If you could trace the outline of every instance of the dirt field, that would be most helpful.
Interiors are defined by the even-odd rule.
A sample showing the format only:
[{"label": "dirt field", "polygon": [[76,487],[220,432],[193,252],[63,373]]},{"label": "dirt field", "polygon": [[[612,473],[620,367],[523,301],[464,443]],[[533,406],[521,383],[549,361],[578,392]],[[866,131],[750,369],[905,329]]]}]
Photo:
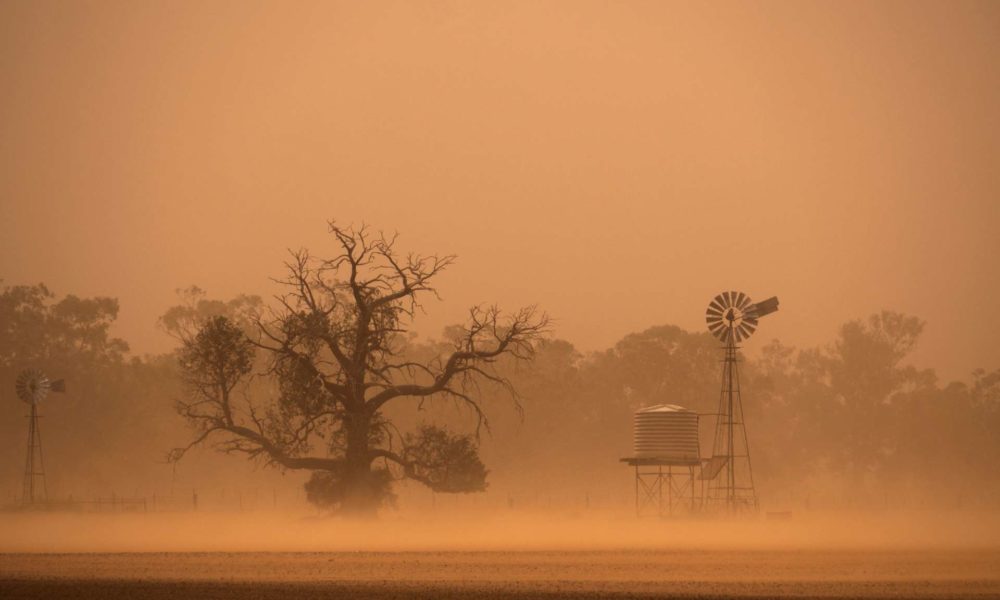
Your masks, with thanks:
[{"label": "dirt field", "polygon": [[1000,551],[982,550],[923,551],[718,551],[678,550],[674,551],[258,553],[0,554],[0,598],[230,598],[253,599],[288,598],[403,598],[652,597],[687,598],[762,597],[887,598],[1000,598]]},{"label": "dirt field", "polygon": [[142,515],[0,514],[0,599],[31,598],[207,598],[251,600],[278,598],[597,598],[652,597],[680,598],[779,597],[856,598],[1000,598],[1000,516],[990,513],[839,515],[814,514],[791,520],[647,520],[612,515],[581,518],[552,515],[479,513],[469,514],[390,516],[374,521],[352,521],[273,514],[152,514]]}]

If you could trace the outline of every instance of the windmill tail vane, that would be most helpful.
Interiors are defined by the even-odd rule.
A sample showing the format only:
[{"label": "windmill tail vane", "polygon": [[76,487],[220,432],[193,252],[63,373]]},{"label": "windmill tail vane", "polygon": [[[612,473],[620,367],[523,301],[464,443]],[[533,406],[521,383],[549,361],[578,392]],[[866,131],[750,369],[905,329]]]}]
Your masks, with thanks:
[{"label": "windmill tail vane", "polygon": [[777,311],[779,306],[779,302],[777,297],[772,297],[757,303],[750,306],[750,312],[755,318],[759,318]]}]

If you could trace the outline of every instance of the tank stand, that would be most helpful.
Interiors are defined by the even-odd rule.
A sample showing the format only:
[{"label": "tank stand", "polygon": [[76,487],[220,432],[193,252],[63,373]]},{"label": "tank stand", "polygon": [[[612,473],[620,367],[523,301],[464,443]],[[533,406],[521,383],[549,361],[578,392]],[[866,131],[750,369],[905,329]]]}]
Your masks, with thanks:
[{"label": "tank stand", "polygon": [[693,513],[698,507],[697,498],[695,465],[687,464],[680,464],[652,459],[626,458],[621,460],[634,467],[635,477],[635,508],[637,517],[666,517]]}]

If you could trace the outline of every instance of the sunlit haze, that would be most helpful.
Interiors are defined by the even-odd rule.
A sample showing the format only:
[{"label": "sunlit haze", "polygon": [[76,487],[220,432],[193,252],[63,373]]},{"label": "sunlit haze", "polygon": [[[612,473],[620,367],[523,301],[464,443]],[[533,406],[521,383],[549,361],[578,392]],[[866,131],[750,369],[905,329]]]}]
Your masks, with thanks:
[{"label": "sunlit haze", "polygon": [[557,319],[558,333],[585,349],[603,349],[626,333],[664,322],[699,329],[705,300],[724,287],[780,297],[789,310],[764,333],[796,345],[822,344],[843,321],[889,307],[929,322],[915,361],[953,379],[999,361],[996,268],[1000,139],[999,11],[994,3],[547,3],[86,3],[6,2],[0,10],[0,127],[0,217],[6,225],[0,244],[5,281],[46,284],[58,292],[118,297],[122,307],[116,331],[139,353],[167,351],[172,343],[154,325],[178,288],[196,284],[223,298],[240,292],[269,293],[268,277],[279,275],[286,248],[326,249],[326,218],[398,230],[410,250],[458,254],[459,260],[438,285],[444,299],[417,328],[432,337],[476,302],[539,303]]}]

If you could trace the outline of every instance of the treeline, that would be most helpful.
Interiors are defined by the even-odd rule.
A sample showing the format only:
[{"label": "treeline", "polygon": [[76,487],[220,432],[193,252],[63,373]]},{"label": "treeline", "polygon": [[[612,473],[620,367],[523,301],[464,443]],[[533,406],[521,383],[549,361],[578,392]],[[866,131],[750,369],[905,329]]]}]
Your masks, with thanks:
[{"label": "treeline", "polygon": [[[818,348],[798,349],[756,338],[762,349],[742,365],[745,408],[757,483],[764,505],[857,506],[996,506],[1000,484],[996,469],[1000,457],[1000,371],[974,371],[967,382],[940,382],[932,371],[912,368],[905,360],[919,341],[923,325],[917,318],[886,312],[842,325],[836,339]],[[62,494],[92,495],[168,489],[176,480],[175,466],[166,463],[166,453],[192,436],[173,407],[183,392],[175,356],[131,357],[127,343],[108,333],[118,313],[117,301],[107,298],[57,297],[44,286],[4,286],[0,292],[0,489],[10,496],[18,493],[25,448],[24,405],[14,394],[14,381],[21,368],[36,367],[68,381],[69,393],[51,398],[43,408],[43,431],[50,486]],[[481,455],[490,472],[490,491],[512,494],[570,492],[581,495],[627,485],[628,470],[617,461],[631,450],[631,411],[655,402],[679,404],[710,416],[719,406],[719,343],[706,332],[688,332],[673,326],[659,326],[628,335],[607,351],[583,354],[563,339],[542,341],[532,363],[506,366],[519,396],[485,385],[478,390],[488,411],[490,430],[480,433]],[[218,303],[193,290],[160,320],[162,328],[176,334],[194,329],[202,319],[215,315],[237,316],[261,303],[251,296]],[[205,450],[182,464],[184,483],[277,478],[274,472],[255,470],[240,457],[216,456]],[[452,401],[433,398],[418,408],[394,409],[391,419],[403,431],[429,422],[467,428],[475,419]],[[408,351],[415,356],[434,356],[447,347],[447,330],[441,342],[410,339]],[[713,417],[704,417],[702,452],[710,451]]]},{"label": "treeline", "polygon": [[[795,349],[774,341],[754,340],[764,346],[754,359],[741,364],[745,411],[757,486],[764,505],[798,507],[952,507],[996,505],[1000,484],[996,468],[1000,455],[1000,371],[973,371],[969,382],[940,383],[932,370],[916,370],[905,361],[918,342],[923,325],[917,318],[884,312],[842,325],[835,341],[819,348]],[[484,455],[497,476],[517,486],[595,493],[611,481],[622,483],[624,467],[615,461],[630,452],[631,412],[646,404],[675,403],[702,412],[702,452],[709,454],[720,393],[720,349],[717,341],[707,333],[692,333],[673,326],[660,326],[627,336],[607,351],[584,356],[563,340],[544,343],[533,365],[517,377],[524,395],[525,418],[522,424],[508,417],[495,424],[494,435],[484,440]]]},{"label": "treeline", "polygon": [[173,466],[166,461],[167,451],[189,435],[186,425],[173,409],[182,392],[175,355],[131,357],[126,341],[111,336],[110,329],[118,315],[119,303],[113,298],[81,298],[71,294],[58,299],[44,284],[26,286],[3,286],[0,290],[0,505],[19,499],[26,448],[26,406],[15,394],[15,378],[25,368],[39,368],[51,378],[67,380],[67,391],[63,394],[52,393],[40,406],[43,450],[49,496],[84,498],[182,493],[190,496],[192,487],[216,489],[239,482],[252,470],[246,465],[232,463],[205,451],[196,465]]}]

